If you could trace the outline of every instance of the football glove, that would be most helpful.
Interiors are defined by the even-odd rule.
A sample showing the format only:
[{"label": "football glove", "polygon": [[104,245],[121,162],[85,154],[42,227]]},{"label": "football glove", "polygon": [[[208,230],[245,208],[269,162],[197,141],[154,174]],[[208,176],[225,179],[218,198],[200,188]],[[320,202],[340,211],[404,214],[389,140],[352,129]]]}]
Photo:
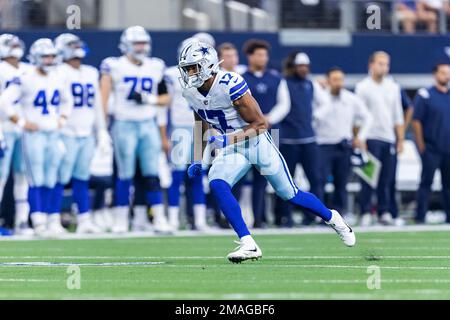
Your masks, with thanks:
[{"label": "football glove", "polygon": [[202,163],[199,161],[194,161],[188,168],[188,174],[189,178],[193,178],[201,175],[202,173]]}]

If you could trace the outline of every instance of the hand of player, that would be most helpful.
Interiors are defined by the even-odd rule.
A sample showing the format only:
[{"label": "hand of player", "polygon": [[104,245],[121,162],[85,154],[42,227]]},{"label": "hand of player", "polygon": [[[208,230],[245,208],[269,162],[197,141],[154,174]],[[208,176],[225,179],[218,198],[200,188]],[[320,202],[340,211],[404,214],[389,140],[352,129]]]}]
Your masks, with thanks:
[{"label": "hand of player", "polygon": [[201,175],[202,173],[202,163],[199,161],[194,161],[188,168],[188,174],[189,178],[193,178]]},{"label": "hand of player", "polygon": [[212,147],[214,149],[218,149],[223,148],[227,146],[227,137],[226,135],[222,135],[220,136],[212,136],[210,137],[208,142]]},{"label": "hand of player", "polygon": [[97,145],[101,153],[106,154],[108,154],[112,149],[112,141],[110,136],[106,130],[100,130],[97,135]]},{"label": "hand of player", "polygon": [[37,124],[30,122],[26,121],[24,125],[23,124],[23,129],[27,131],[37,131],[39,128]]},{"label": "hand of player", "polygon": [[156,104],[158,100],[157,96],[153,94],[137,92],[138,91],[132,91],[129,98],[132,100],[134,100],[138,105],[147,104]]},{"label": "hand of player", "polygon": [[352,146],[354,150],[355,149],[367,150],[367,146],[365,142],[356,137],[355,137],[352,142]]},{"label": "hand of player", "polygon": [[417,147],[420,154],[423,154],[425,151],[426,150],[426,146],[424,142],[421,142],[417,141]]},{"label": "hand of player", "polygon": [[403,152],[404,148],[404,141],[402,140],[398,140],[397,142],[396,149],[398,154],[401,154]]},{"label": "hand of player", "polygon": [[130,94],[129,99],[134,101],[139,105],[145,104],[144,103],[144,101],[142,93],[136,92],[137,91],[132,91]]}]

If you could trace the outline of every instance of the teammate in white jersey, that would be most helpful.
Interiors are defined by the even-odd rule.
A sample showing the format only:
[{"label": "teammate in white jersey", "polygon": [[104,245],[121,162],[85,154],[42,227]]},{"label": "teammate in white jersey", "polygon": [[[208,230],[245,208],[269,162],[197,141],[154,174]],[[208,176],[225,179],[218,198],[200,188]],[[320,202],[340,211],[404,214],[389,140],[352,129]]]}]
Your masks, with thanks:
[{"label": "teammate in white jersey", "polygon": [[111,149],[111,144],[105,123],[105,116],[103,112],[98,84],[99,74],[96,68],[82,63],[82,59],[86,56],[85,46],[79,37],[69,33],[65,33],[58,36],[55,40],[55,45],[63,62],[58,68],[62,81],[67,87],[73,98],[73,109],[65,127],[61,131],[61,138],[64,144],[66,151],[62,160],[59,172],[59,180],[55,188],[55,199],[59,202],[55,204],[55,210],[60,211],[64,186],[71,181],[72,189],[72,198],[77,205],[78,211],[77,233],[96,233],[102,230],[94,224],[90,211],[89,183],[90,167],[97,141],[101,149]]},{"label": "teammate in white jersey", "polygon": [[[100,84],[104,109],[108,111],[108,101],[111,92],[113,94],[114,106],[114,122],[112,130],[112,135],[118,172],[118,178],[115,185],[115,206],[114,213],[116,222],[113,231],[118,232],[128,232],[128,219],[130,191],[136,168],[136,159],[139,159],[140,167],[145,180],[147,201],[152,209],[154,220],[154,227],[160,231],[169,231],[170,229],[165,215],[158,172],[159,157],[161,148],[161,138],[156,121],[156,111],[158,107],[169,105],[170,100],[164,81],[165,64],[162,60],[154,57],[149,57],[151,48],[151,38],[144,28],[139,26],[127,28],[122,35],[119,47],[124,55],[117,58],[113,57],[105,59],[101,66],[101,77]],[[139,211],[144,230],[148,228],[144,224],[147,220],[147,213]]]},{"label": "teammate in white jersey", "polygon": [[267,131],[268,125],[257,103],[250,93],[245,80],[236,73],[219,70],[219,63],[216,50],[205,43],[196,42],[188,44],[182,51],[178,62],[184,88],[183,95],[194,108],[196,120],[202,121],[202,135],[196,134],[194,140],[194,162],[187,171],[191,177],[201,174],[203,165],[202,160],[203,149],[207,146],[202,141],[203,134],[212,126],[220,134],[209,136],[208,141],[209,147],[219,152],[213,161],[209,174],[210,187],[222,211],[240,238],[239,247],[227,256],[233,263],[262,257],[262,252],[252,237],[243,219],[239,204],[232,194],[231,187],[254,165],[268,179],[278,196],[311,211],[322,218],[328,224],[333,227],[347,246],[353,246],[356,241],[354,233],[337,211],[328,209],[313,194],[300,191],[294,183],[284,160]]},{"label": "teammate in white jersey", "polygon": [[[185,179],[187,165],[191,162],[194,122],[194,113],[188,102],[182,95],[182,87],[179,80],[180,74],[177,66],[171,66],[166,71],[166,78],[171,98],[171,103],[169,107],[170,119],[170,127],[169,134],[171,138],[172,144],[170,155],[170,159],[172,174],[172,182],[168,190],[168,206],[169,222],[174,229],[179,229],[179,217],[180,188]],[[206,221],[206,205],[205,196],[203,188],[203,175],[192,178],[191,189],[195,230],[206,231],[208,228]],[[180,45],[178,55],[185,45],[196,40],[195,36],[184,40]]]},{"label": "teammate in white jersey", "polygon": [[[64,233],[66,229],[62,227],[59,214],[52,214],[54,202],[51,198],[57,179],[57,173],[63,151],[59,139],[59,131],[66,123],[72,108],[72,100],[62,83],[55,68],[57,59],[57,51],[51,39],[43,38],[33,43],[30,49],[29,59],[34,68],[22,75],[19,81],[13,83],[4,91],[0,98],[0,106],[11,121],[24,130],[22,139],[23,147],[23,153],[29,186],[28,198],[32,223],[37,235],[51,235]],[[20,99],[20,109],[13,103]]]},{"label": "teammate in white jersey", "polygon": [[[20,127],[14,124],[3,114],[1,126],[2,134],[2,139],[4,142],[4,156],[0,160],[0,202],[3,197],[3,192],[10,173],[11,163],[13,164],[14,191],[15,207],[15,234],[29,234],[33,231],[28,227],[28,220],[29,208],[27,200],[28,187],[22,154],[22,140],[21,142],[22,131]],[[25,72],[31,68],[29,64],[21,62],[25,48],[23,43],[17,36],[10,34],[4,34],[0,36],[0,57],[2,60],[0,63],[0,93],[7,88],[10,84],[19,82],[20,76]],[[19,108],[19,102],[15,101],[16,108]]]}]

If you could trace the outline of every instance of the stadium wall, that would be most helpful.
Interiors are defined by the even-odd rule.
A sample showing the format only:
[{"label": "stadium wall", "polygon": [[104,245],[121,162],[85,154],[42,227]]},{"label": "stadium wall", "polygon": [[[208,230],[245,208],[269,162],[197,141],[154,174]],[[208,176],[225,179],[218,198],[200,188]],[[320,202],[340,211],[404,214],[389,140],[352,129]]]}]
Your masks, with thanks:
[{"label": "stadium wall", "polygon": [[[429,76],[432,65],[438,61],[450,61],[450,36],[412,35],[372,34],[353,34],[349,45],[337,46],[332,44],[326,45],[318,45],[288,46],[282,44],[278,33],[239,33],[218,32],[212,33],[218,44],[225,42],[233,42],[239,50],[241,62],[245,64],[246,60],[240,49],[246,40],[250,38],[260,38],[266,40],[272,44],[271,61],[271,67],[281,69],[283,59],[291,52],[295,50],[302,50],[310,55],[312,62],[312,73],[317,74],[324,74],[328,68],[336,65],[341,67],[349,74],[357,77],[365,74],[368,56],[375,50],[385,50],[392,55],[391,72],[399,77],[409,89],[415,89],[429,80]],[[121,31],[96,31],[83,30],[75,33],[79,34],[89,46],[90,52],[85,61],[97,67],[103,58],[120,54],[117,47]],[[153,55],[164,59],[168,65],[176,64],[176,49],[182,40],[192,35],[192,32],[151,31],[153,42]],[[35,39],[41,37],[47,37],[54,38],[60,33],[68,31],[64,30],[38,31],[34,30],[16,32],[25,42],[28,48]]]}]

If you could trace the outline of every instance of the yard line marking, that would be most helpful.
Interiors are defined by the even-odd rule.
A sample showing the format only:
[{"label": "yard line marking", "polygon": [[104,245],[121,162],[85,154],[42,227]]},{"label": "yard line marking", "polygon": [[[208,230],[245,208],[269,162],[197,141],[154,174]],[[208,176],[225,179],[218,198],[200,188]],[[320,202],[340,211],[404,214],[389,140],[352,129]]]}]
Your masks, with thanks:
[{"label": "yard line marking", "polygon": [[[309,269],[320,268],[343,269],[367,269],[368,265],[313,265],[315,264],[308,265],[286,264],[271,264],[254,262],[254,263],[248,262],[250,263],[244,263],[236,267],[246,267],[269,268],[300,268]],[[380,269],[405,270],[450,270],[450,266],[446,267],[442,266],[428,266],[424,267],[420,266],[380,266]],[[164,267],[189,268],[201,268],[206,266],[204,264],[192,265],[174,265],[168,264]],[[216,267],[223,268],[223,265],[206,265],[207,268],[212,268]]]},{"label": "yard line marking", "polygon": [[74,266],[72,265],[81,266],[136,266],[161,265],[166,263],[164,262],[117,262],[95,263],[70,263],[48,262],[44,262],[40,261],[38,262],[6,262],[0,263],[0,267],[3,266],[33,267],[49,267]]}]

